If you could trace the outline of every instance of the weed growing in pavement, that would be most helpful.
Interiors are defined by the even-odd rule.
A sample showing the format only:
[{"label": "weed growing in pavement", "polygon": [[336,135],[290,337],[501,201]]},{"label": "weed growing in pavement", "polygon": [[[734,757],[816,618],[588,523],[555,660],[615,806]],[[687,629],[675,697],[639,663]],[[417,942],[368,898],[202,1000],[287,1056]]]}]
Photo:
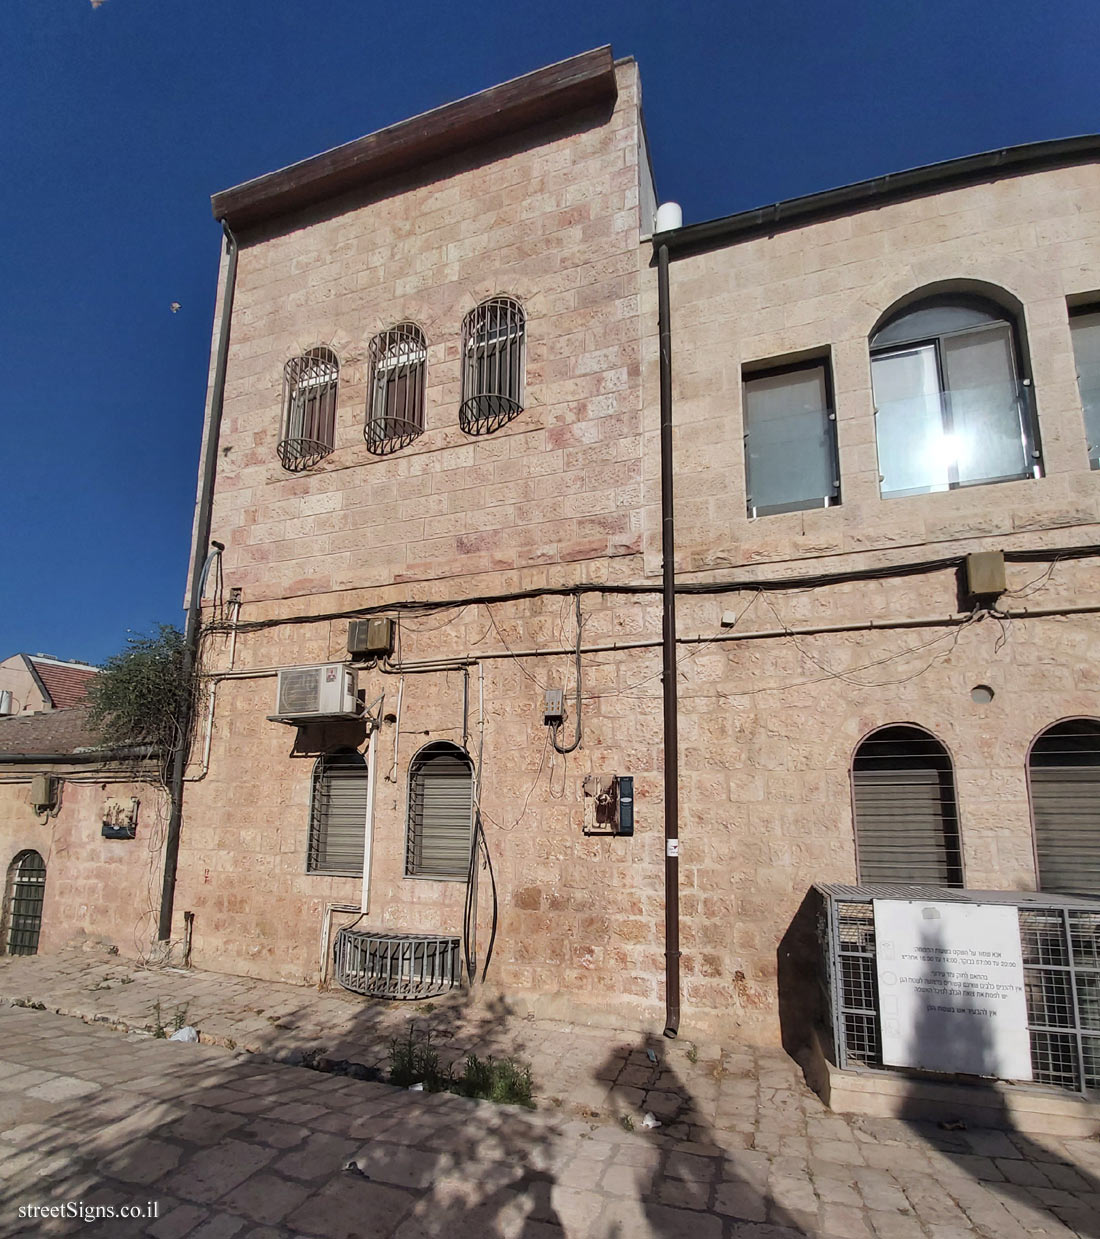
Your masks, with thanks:
[{"label": "weed growing in pavement", "polygon": [[694,1064],[698,1062],[699,1055],[697,1045],[693,1042],[689,1044],[687,1052],[687,1058],[690,1063]]},{"label": "weed growing in pavement", "polygon": [[625,1131],[632,1132],[635,1130],[635,1125],[632,1117],[628,1114],[624,1114],[620,1116],[620,1124]]},{"label": "weed growing in pavement", "polygon": [[441,1063],[430,1032],[420,1032],[411,1024],[406,1035],[391,1040],[389,1054],[390,1066],[389,1083],[407,1088],[420,1084],[425,1092],[452,1092],[461,1096],[492,1101],[501,1104],[516,1104],[534,1108],[532,1079],[529,1067],[522,1066],[511,1058],[498,1060],[490,1056],[483,1060],[475,1054],[467,1055],[461,1076],[456,1077],[453,1067],[444,1067]]}]

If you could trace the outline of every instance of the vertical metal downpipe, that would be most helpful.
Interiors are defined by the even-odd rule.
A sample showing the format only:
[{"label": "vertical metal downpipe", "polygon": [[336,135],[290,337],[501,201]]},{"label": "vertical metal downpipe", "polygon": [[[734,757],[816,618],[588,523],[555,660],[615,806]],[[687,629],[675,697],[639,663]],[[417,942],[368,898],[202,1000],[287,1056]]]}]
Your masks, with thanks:
[{"label": "vertical metal downpipe", "polygon": [[678,707],[676,653],[675,579],[675,535],[674,522],[669,258],[667,245],[660,245],[657,252],[659,308],[661,496],[663,585],[663,633],[662,654],[664,772],[666,1018],[664,1036],[671,1038],[677,1037],[680,1021],[679,862],[678,808]]},{"label": "vertical metal downpipe", "polygon": [[[220,322],[218,343],[196,524],[189,575],[189,601],[186,621],[182,668],[183,681],[189,684],[197,660],[201,614],[201,576],[210,534],[212,501],[225,388],[227,363],[237,268],[238,244],[226,221],[222,220],[228,259]],[[167,942],[171,934],[182,812],[184,777],[188,756],[194,694],[190,692],[185,699],[179,724],[178,743],[173,755],[169,784],[170,814],[165,843],[164,866],[158,924],[158,940]]]}]

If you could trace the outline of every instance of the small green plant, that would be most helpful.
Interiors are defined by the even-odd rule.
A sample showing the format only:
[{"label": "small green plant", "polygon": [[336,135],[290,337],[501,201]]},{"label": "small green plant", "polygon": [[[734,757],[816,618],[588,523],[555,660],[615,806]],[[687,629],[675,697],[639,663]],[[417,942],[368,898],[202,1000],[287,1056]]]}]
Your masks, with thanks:
[{"label": "small green plant", "polygon": [[186,1024],[189,1004],[185,1004],[181,1007],[177,1007],[173,1017],[173,1032],[179,1032]]},{"label": "small green plant", "polygon": [[390,1083],[407,1088],[421,1083],[425,1092],[437,1092],[448,1091],[453,1083],[452,1073],[442,1067],[437,1050],[433,1047],[431,1032],[420,1034],[414,1025],[410,1025],[407,1035],[403,1038],[394,1037],[391,1043],[389,1052],[390,1066]]},{"label": "small green plant", "polygon": [[624,1114],[620,1116],[620,1124],[625,1131],[632,1132],[635,1130],[635,1125],[632,1117],[628,1114]]},{"label": "small green plant", "polygon": [[463,1075],[457,1082],[454,1091],[468,1097],[490,1100],[499,1104],[517,1104],[533,1109],[531,1068],[521,1066],[512,1059],[497,1060],[490,1056],[483,1060],[471,1053],[465,1060]]},{"label": "small green plant", "polygon": [[698,1062],[699,1055],[697,1045],[693,1042],[689,1044],[687,1052],[687,1058],[690,1063],[694,1064]]},{"label": "small green plant", "polygon": [[153,1012],[153,1036],[157,1039],[166,1039],[167,1035],[162,1016],[161,1002],[158,997],[154,1005]]}]

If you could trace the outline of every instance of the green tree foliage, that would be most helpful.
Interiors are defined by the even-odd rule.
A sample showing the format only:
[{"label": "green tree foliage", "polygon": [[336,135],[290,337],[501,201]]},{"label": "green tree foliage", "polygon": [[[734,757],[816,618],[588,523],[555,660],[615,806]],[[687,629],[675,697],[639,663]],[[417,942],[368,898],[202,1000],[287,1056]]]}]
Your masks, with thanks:
[{"label": "green tree foliage", "polygon": [[119,746],[150,744],[157,747],[166,763],[179,738],[178,723],[190,688],[183,680],[184,634],[173,625],[160,625],[155,633],[129,635],[126,648],[107,660],[99,674],[90,681],[87,694],[90,707],[90,720],[105,744]]}]

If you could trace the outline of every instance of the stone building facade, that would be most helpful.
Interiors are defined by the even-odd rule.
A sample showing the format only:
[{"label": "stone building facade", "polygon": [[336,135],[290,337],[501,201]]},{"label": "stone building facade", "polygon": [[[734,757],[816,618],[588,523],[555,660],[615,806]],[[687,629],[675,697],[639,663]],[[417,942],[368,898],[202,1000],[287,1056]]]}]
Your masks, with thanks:
[{"label": "stone building facade", "polygon": [[[545,1013],[655,1020],[665,996],[658,297],[651,186],[635,64],[600,49],[214,198],[238,249],[220,428],[207,414],[217,464],[210,521],[228,594],[206,602],[201,668],[208,691],[184,797],[173,933],[190,913],[197,964],[312,984],[329,969],[332,934],[342,923],[392,933],[464,936],[491,990]],[[657,235],[669,251],[677,544],[681,938],[685,1026],[777,1038],[777,977],[798,911],[812,883],[858,878],[851,773],[859,744],[879,727],[916,727],[939,739],[954,764],[961,869],[967,886],[1030,890],[1037,881],[1028,788],[1028,745],[1059,719],[1097,717],[1095,532],[1098,511],[1070,320],[1100,289],[1096,145],[1067,146],[1027,160],[946,165],[911,183],[891,182]],[[969,313],[1013,343],[1026,477],[970,487],[951,477],[884,495],[870,343],[922,305]],[[822,442],[834,440],[829,496],[783,496],[769,511],[746,492],[745,394],[789,373],[823,375]],[[445,746],[468,753],[477,814],[476,885],[418,870],[408,832],[417,769]],[[396,620],[392,653],[355,662],[364,719],[289,722],[276,707],[280,668],[349,664],[349,625],[373,614]],[[326,867],[314,846],[329,767],[355,772],[370,754],[364,849]],[[518,405],[489,424],[464,421],[476,360],[521,341]],[[959,596],[959,562],[975,550],[1006,553],[1005,589],[979,605]],[[615,775],[633,778],[634,834],[599,832],[593,794]],[[398,446],[394,369],[421,377],[421,420]],[[507,307],[508,327],[469,329],[470,315],[488,304]],[[545,723],[547,689],[564,691],[562,726]]]},{"label": "stone building facade", "polygon": [[168,800],[155,766],[141,751],[104,751],[81,706],[0,719],[0,863],[4,864],[5,883],[0,921],[0,954],[36,953],[79,941],[108,945],[127,955],[148,956],[154,946]]}]

